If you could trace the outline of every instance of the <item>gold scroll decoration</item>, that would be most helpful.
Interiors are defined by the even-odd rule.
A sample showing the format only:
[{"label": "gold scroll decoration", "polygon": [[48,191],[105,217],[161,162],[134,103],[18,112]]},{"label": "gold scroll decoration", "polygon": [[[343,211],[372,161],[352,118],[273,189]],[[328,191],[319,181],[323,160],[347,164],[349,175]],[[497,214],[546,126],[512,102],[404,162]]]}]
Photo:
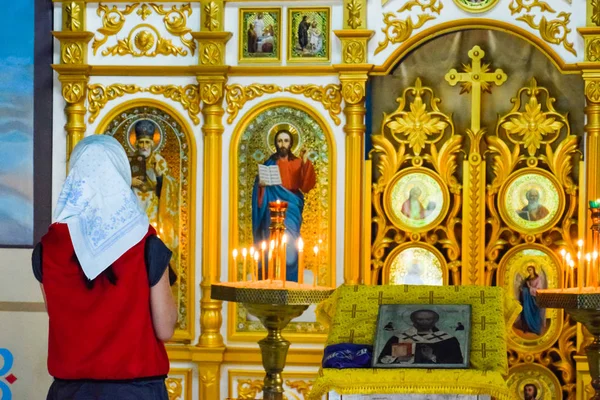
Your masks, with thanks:
[{"label": "gold scroll decoration", "polygon": [[94,38],[92,45],[93,52],[95,56],[100,47],[107,41],[109,37],[118,34],[121,30],[126,20],[125,17],[133,12],[138,7],[139,3],[133,3],[135,4],[125,6],[125,9],[119,10],[115,4],[110,10],[105,4],[99,4],[96,12],[99,17],[102,17],[102,28],[97,29],[97,32],[104,36],[100,38]]},{"label": "gold scroll decoration", "polygon": [[196,44],[193,38],[186,38],[185,36],[191,33],[191,29],[187,27],[187,18],[191,16],[192,12],[191,3],[184,4],[178,7],[174,4],[170,10],[164,10],[163,5],[158,5],[150,2],[150,6],[160,15],[164,16],[163,20],[166,30],[171,34],[179,37],[182,44],[189,49],[193,56],[196,48]]},{"label": "gold scroll decoration", "polygon": [[[414,86],[405,89],[398,99],[399,106],[392,114],[385,114],[380,132],[372,136],[373,148],[369,156],[373,160],[374,174],[372,190],[373,215],[372,219],[374,238],[372,246],[372,282],[376,282],[391,251],[399,246],[407,246],[411,243],[415,246],[435,246],[444,250],[448,266],[453,273],[453,280],[460,282],[459,270],[461,249],[458,232],[462,193],[462,187],[457,178],[457,156],[461,149],[463,136],[456,135],[451,117],[440,110],[438,106],[440,99],[436,98],[432,89],[422,85],[421,79],[417,78]],[[402,216],[409,191],[418,184],[417,180],[429,176],[432,180],[432,184],[444,192],[449,192],[436,207],[437,217],[430,221],[421,222]],[[397,184],[402,184],[402,180],[409,180],[400,193],[401,199],[395,199],[394,194]],[[386,277],[382,277],[382,281],[387,281]]]},{"label": "gold scroll decoration", "polygon": [[328,111],[330,116],[334,121],[337,126],[341,122],[338,116],[341,112],[341,106],[342,98],[340,85],[334,84],[329,84],[325,86],[321,86],[313,84],[308,84],[306,85],[292,85],[286,88],[285,91],[295,94],[301,94],[315,101],[322,103],[323,107]]},{"label": "gold scroll decoration", "polygon": [[280,86],[271,84],[261,84],[256,83],[245,86],[238,84],[226,85],[225,90],[225,100],[227,104],[226,110],[229,115],[227,121],[230,125],[235,119],[238,114],[240,109],[249,101],[259,97],[265,94],[270,94],[282,91],[283,90]]}]

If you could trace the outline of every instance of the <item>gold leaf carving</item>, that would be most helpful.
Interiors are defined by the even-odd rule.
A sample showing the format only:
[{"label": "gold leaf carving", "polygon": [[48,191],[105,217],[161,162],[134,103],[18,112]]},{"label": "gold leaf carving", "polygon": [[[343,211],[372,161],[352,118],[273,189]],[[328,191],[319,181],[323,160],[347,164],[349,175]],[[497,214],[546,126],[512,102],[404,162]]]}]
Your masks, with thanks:
[{"label": "gold leaf carving", "polygon": [[214,385],[216,381],[216,374],[210,370],[205,370],[205,372],[200,374],[200,379],[205,388],[207,388]]},{"label": "gold leaf carving", "polygon": [[187,50],[174,45],[171,40],[161,37],[158,31],[152,26],[148,24],[140,24],[133,28],[130,32],[128,37],[122,40],[118,40],[116,45],[108,47],[102,51],[102,55],[119,55],[117,56],[131,55],[135,57],[154,57],[157,55],[179,55],[184,56],[188,54]]},{"label": "gold leaf carving", "polygon": [[412,34],[413,30],[421,27],[428,21],[436,18],[430,14],[420,14],[416,23],[413,23],[412,17],[403,20],[398,18],[393,12],[386,12],[384,16],[383,22],[385,26],[381,31],[386,35],[383,41],[379,42],[379,45],[375,51],[376,54],[385,49],[390,43],[394,44],[403,42],[409,38]]},{"label": "gold leaf carving", "polygon": [[[413,151],[415,155],[419,155],[424,148],[426,143],[431,143],[440,139],[443,132],[449,125],[444,115],[440,113],[434,98],[431,103],[432,111],[427,112],[427,105],[423,102],[422,95],[425,91],[431,91],[430,89],[422,87],[420,78],[417,78],[414,88],[409,88],[405,90],[400,106],[393,115],[393,118],[385,125],[398,142],[408,144]],[[410,111],[404,111],[406,96],[409,92],[415,95],[414,101],[409,104]],[[433,141],[428,138],[435,136]]]},{"label": "gold leaf carving", "polygon": [[[482,200],[479,191],[479,186],[476,184],[469,184],[469,196],[470,204],[468,204],[469,210],[469,230],[468,249],[469,255],[468,276],[470,284],[476,284],[478,280],[478,274],[479,268],[478,263],[479,245],[478,238],[482,221],[479,215],[480,203]],[[482,167],[482,163],[474,163],[470,162],[468,167],[469,181],[472,183],[479,182]]]},{"label": "gold leaf carving", "polygon": [[[533,78],[529,87],[521,88],[518,93],[517,97],[513,98],[514,105],[511,111],[506,116],[501,119],[500,126],[507,132],[507,136],[514,144],[522,144],[527,150],[530,156],[534,156],[542,144],[551,143],[558,137],[560,130],[566,125],[566,118],[555,111],[553,105],[554,99],[550,97],[547,89],[537,86],[537,81]],[[538,96],[544,92],[547,96],[546,106],[548,111],[542,111],[542,105],[538,101]],[[521,104],[521,96],[525,93],[530,96],[529,100],[525,105],[525,109],[523,112],[519,111]]]},{"label": "gold leaf carving", "polygon": [[546,147],[546,156],[541,158],[547,160],[547,163],[554,174],[565,188],[565,189],[568,194],[575,195],[577,190],[577,186],[571,177],[571,174],[573,166],[572,157],[578,150],[578,136],[570,135],[560,142],[555,151],[549,144]]},{"label": "gold leaf carving", "polygon": [[83,82],[70,82],[63,85],[62,93],[63,97],[67,103],[71,104],[76,103],[81,99],[84,94],[84,86]]},{"label": "gold leaf carving", "polygon": [[218,45],[212,42],[203,45],[201,57],[201,65],[216,65],[220,64],[221,56],[221,52]]},{"label": "gold leaf carving", "polygon": [[302,94],[306,97],[311,98],[311,99],[322,103],[324,108],[328,111],[330,116],[338,126],[341,123],[340,119],[337,115],[341,114],[341,104],[342,98],[340,86],[335,84],[330,84],[325,86],[321,86],[313,84],[307,85],[292,85],[286,88],[285,91],[295,94]]},{"label": "gold leaf carving", "polygon": [[225,89],[226,91],[225,98],[227,105],[226,111],[229,115],[227,122],[231,124],[238,114],[240,109],[244,106],[246,102],[252,100],[265,94],[270,94],[284,90],[279,86],[271,84],[259,84],[255,83],[247,86],[243,86],[239,84],[227,85]]},{"label": "gold leaf carving", "polygon": [[356,104],[363,100],[365,95],[365,86],[364,82],[360,81],[343,81],[342,84],[342,96],[344,100],[347,104]]},{"label": "gold leaf carving", "polygon": [[179,102],[188,113],[189,117],[196,125],[200,123],[198,116],[200,112],[200,102],[198,85],[191,84],[186,86],[166,85],[153,85],[146,89],[147,92],[157,95],[162,95],[174,101]]},{"label": "gold leaf carving", "polygon": [[600,102],[600,81],[596,80],[587,80],[586,82],[585,91],[587,99],[591,102],[594,103]]},{"label": "gold leaf carving", "polygon": [[592,3],[592,21],[596,26],[600,26],[600,0],[592,0],[591,5]]},{"label": "gold leaf carving", "polygon": [[362,21],[360,17],[361,9],[362,9],[362,5],[359,0],[352,0],[345,6],[348,10],[348,18],[347,23],[352,29],[356,29],[362,25]]},{"label": "gold leaf carving", "polygon": [[219,30],[220,24],[218,19],[219,9],[218,4],[212,1],[204,7],[205,19],[204,25],[210,32]]},{"label": "gold leaf carving", "polygon": [[491,194],[497,193],[500,188],[520,160],[520,147],[515,145],[512,152],[503,140],[499,139],[498,136],[487,136],[486,139],[490,153],[493,155],[492,170],[495,176],[491,184],[488,188],[488,192]]},{"label": "gold leaf carving", "polygon": [[84,22],[83,19],[83,9],[84,5],[79,4],[75,1],[71,1],[64,6],[64,10],[66,14],[65,26],[67,30],[72,31],[82,31]]},{"label": "gold leaf carving", "polygon": [[443,3],[439,0],[410,0],[403,5],[397,12],[410,11],[414,7],[420,7],[423,12],[429,9],[433,12],[439,15],[441,10],[443,9]]},{"label": "gold leaf carving", "polygon": [[193,38],[185,38],[184,36],[191,33],[191,29],[187,27],[187,19],[192,13],[191,5],[188,3],[180,6],[179,8],[175,5],[168,11],[164,10],[163,5],[158,5],[150,2],[150,6],[160,15],[164,16],[163,20],[166,28],[169,33],[180,38],[181,43],[189,49],[192,55],[194,55],[196,47],[196,43]]},{"label": "gold leaf carving", "polygon": [[462,147],[462,141],[463,137],[459,135],[453,135],[444,143],[439,151],[438,151],[436,146],[431,146],[431,152],[432,164],[445,183],[449,186],[452,193],[460,194],[461,186],[455,175],[457,168],[456,158]]},{"label": "gold leaf carving", "polygon": [[212,105],[217,103],[222,97],[223,84],[219,83],[212,83],[204,82],[200,84],[200,99],[208,105]]},{"label": "gold leaf carving", "polygon": [[378,159],[375,166],[379,173],[379,178],[375,184],[382,188],[387,185],[391,180],[398,169],[405,159],[405,146],[401,145],[396,151],[392,142],[384,137],[384,135],[378,134],[372,136],[373,149],[372,153],[378,153]]},{"label": "gold leaf carving", "polygon": [[511,15],[517,14],[524,10],[527,12],[531,12],[532,8],[539,7],[541,12],[548,12],[555,13],[555,10],[551,8],[549,4],[543,1],[539,0],[512,0],[511,4],[508,6],[511,11]]},{"label": "gold leaf carving", "polygon": [[589,42],[586,49],[587,53],[587,60],[590,61],[595,62],[600,61],[600,38],[595,38]]},{"label": "gold leaf carving", "polygon": [[84,52],[82,43],[75,42],[71,42],[64,45],[62,51],[61,60],[63,64],[83,64],[83,58]]},{"label": "gold leaf carving", "polygon": [[572,31],[568,27],[570,20],[571,13],[560,12],[556,19],[548,21],[545,16],[541,17],[539,24],[535,23],[534,15],[526,14],[515,19],[526,22],[531,28],[539,31],[542,39],[549,43],[557,45],[562,45],[568,51],[577,56],[577,53],[573,47],[573,43],[571,43],[567,40],[567,36]]},{"label": "gold leaf carving", "polygon": [[121,84],[117,83],[105,87],[103,84],[92,84],[88,86],[88,111],[90,114],[87,120],[92,124],[94,122],[100,112],[108,102],[113,100],[126,94],[130,94],[143,91],[140,87],[134,84]]},{"label": "gold leaf carving", "polygon": [[95,37],[92,46],[93,52],[95,56],[100,47],[107,41],[109,37],[115,35],[121,31],[125,22],[125,16],[130,14],[138,7],[139,3],[135,3],[131,5],[127,5],[124,10],[119,10],[115,4],[109,11],[107,6],[100,3],[97,9],[97,15],[102,18],[102,27],[96,31],[104,36],[99,39]]},{"label": "gold leaf carving", "polygon": [[147,4],[142,4],[141,8],[139,10],[138,8],[137,15],[139,16],[145,21],[150,14],[151,16],[152,11],[148,6]]},{"label": "gold leaf carving", "polygon": [[183,388],[182,381],[184,380],[181,378],[174,378],[168,377],[165,382],[167,388],[168,398],[170,400],[182,400]]},{"label": "gold leaf carving", "polygon": [[313,385],[313,381],[305,381],[301,380],[295,381],[286,380],[285,383],[289,388],[294,389],[305,398],[307,398],[310,391]]},{"label": "gold leaf carving", "polygon": [[244,380],[237,380],[237,395],[239,400],[246,399],[255,399],[256,395],[263,390],[263,384],[264,384],[262,380],[255,380],[248,379]]},{"label": "gold leaf carving", "polygon": [[356,41],[350,41],[347,45],[345,49],[344,56],[344,62],[350,64],[357,63],[361,63],[365,61],[365,51],[363,43]]}]

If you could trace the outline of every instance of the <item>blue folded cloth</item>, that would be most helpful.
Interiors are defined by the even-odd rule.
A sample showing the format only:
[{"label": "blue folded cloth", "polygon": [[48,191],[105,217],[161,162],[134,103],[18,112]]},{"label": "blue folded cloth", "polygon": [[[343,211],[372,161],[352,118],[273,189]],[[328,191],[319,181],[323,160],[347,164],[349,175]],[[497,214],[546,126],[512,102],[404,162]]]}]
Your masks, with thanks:
[{"label": "blue folded cloth", "polygon": [[347,343],[338,344],[327,346],[324,351],[324,355],[322,364],[323,368],[335,368],[339,369],[348,368],[370,368],[373,348],[371,345],[366,345]]}]

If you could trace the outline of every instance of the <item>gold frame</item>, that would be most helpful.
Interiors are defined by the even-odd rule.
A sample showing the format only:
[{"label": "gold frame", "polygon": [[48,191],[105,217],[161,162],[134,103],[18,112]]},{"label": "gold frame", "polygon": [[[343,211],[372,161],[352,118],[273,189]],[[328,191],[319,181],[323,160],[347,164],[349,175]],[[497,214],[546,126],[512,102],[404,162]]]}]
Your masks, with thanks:
[{"label": "gold frame", "polygon": [[[432,252],[438,259],[442,268],[443,287],[444,286],[448,285],[448,266],[442,253],[435,247],[422,242],[407,242],[394,248],[387,256],[384,264],[382,268],[381,285],[388,285],[391,266],[396,257],[403,251],[410,248],[421,248]],[[376,284],[374,281],[372,284]]]},{"label": "gold frame", "polygon": [[[536,339],[531,341],[537,341],[541,343],[534,345],[519,344],[514,338],[515,335],[511,326],[508,330],[509,334],[507,335],[509,347],[521,352],[533,354],[542,352],[552,347],[559,338],[563,330],[564,320],[563,309],[548,309],[548,311],[557,313],[552,323],[558,324],[555,331],[552,335],[545,334]],[[562,279],[561,261],[556,254],[541,244],[532,243],[530,244],[523,244],[513,247],[504,255],[499,264],[498,269],[498,274],[497,285],[506,289],[504,283],[507,273],[506,269],[509,261],[514,255],[524,250],[535,250],[540,251],[549,256],[555,262],[558,284],[558,288],[563,287],[564,283]],[[520,341],[524,342],[529,340],[519,338]],[[512,296],[508,292],[505,296]]]},{"label": "gold frame", "polygon": [[148,98],[140,98],[123,102],[115,107],[106,114],[96,128],[95,134],[103,134],[109,124],[114,118],[127,109],[138,106],[146,106],[155,107],[170,114],[177,123],[181,126],[186,138],[189,149],[189,169],[188,176],[189,182],[187,200],[189,205],[188,210],[187,232],[188,232],[187,248],[182,250],[186,251],[188,256],[186,294],[187,300],[186,304],[188,312],[186,317],[188,330],[176,330],[174,335],[171,341],[178,342],[189,342],[195,339],[195,328],[196,324],[195,293],[196,287],[195,276],[196,270],[195,255],[196,241],[195,237],[196,215],[196,171],[197,167],[196,158],[196,143],[192,128],[186,119],[175,109],[168,104],[163,102]]},{"label": "gold frame", "polygon": [[183,400],[192,400],[193,373],[193,368],[171,368],[168,375],[167,380],[171,377],[171,374],[179,375],[183,375],[183,377],[185,384],[185,388],[182,392]]},{"label": "gold frame", "polygon": [[[398,172],[394,176],[387,185],[383,195],[384,209],[390,221],[391,222],[400,229],[409,232],[420,233],[429,231],[432,228],[436,226],[446,218],[450,205],[450,195],[447,187],[442,181],[438,174],[427,168],[421,167],[411,167],[402,169]],[[395,185],[403,178],[414,173],[422,173],[429,176],[436,181],[442,191],[443,201],[442,208],[438,216],[427,225],[420,227],[414,227],[404,224],[394,213],[392,204],[391,193]]]},{"label": "gold frame", "polygon": [[[228,391],[227,396],[233,395],[233,388],[236,378],[247,376],[248,377],[254,377],[262,383],[265,376],[265,372],[261,370],[251,369],[246,370],[237,368],[227,370],[228,380]],[[304,370],[300,371],[296,371],[286,368],[283,373],[284,377],[284,387],[288,376],[292,379],[312,379],[314,381],[318,376],[318,369],[313,373]],[[319,365],[315,365],[315,367],[320,367],[320,363]],[[229,397],[221,397],[224,398],[229,399]]]},{"label": "gold frame", "polygon": [[[515,366],[509,369],[506,381],[508,384],[513,374],[522,372],[523,373],[529,373],[533,379],[542,374],[545,374],[548,378],[555,386],[556,391],[551,391],[550,395],[556,396],[560,393],[560,397],[553,397],[556,398],[562,398],[563,388],[555,373],[554,373],[549,369],[542,365],[537,363],[523,363]],[[545,396],[541,397],[541,393],[538,393],[538,398],[546,398]],[[511,388],[509,385],[509,390]]]},{"label": "gold frame", "polygon": [[498,0],[490,0],[490,3],[484,7],[478,8],[471,7],[461,3],[461,0],[454,0],[454,2],[458,7],[467,12],[472,13],[482,13],[488,11],[494,7],[498,4]]},{"label": "gold frame", "polygon": [[[282,21],[283,13],[281,7],[242,7],[238,9],[238,63],[242,64],[246,63],[259,64],[264,64],[281,63],[281,47],[283,42]],[[243,26],[243,16],[244,12],[258,12],[256,11],[267,12],[279,12],[279,18],[277,26],[279,34],[279,41],[277,49],[277,58],[249,58],[243,56],[243,42],[242,33],[247,31]]]},{"label": "gold frame", "polygon": [[[297,7],[295,8],[291,7],[287,9],[287,32],[286,39],[286,63],[293,64],[322,63],[326,63],[330,62],[331,56],[331,7]],[[318,58],[291,58],[292,48],[292,12],[297,12],[303,10],[314,12],[326,11],[328,15],[327,22],[327,56]]]},{"label": "gold frame", "polygon": [[[526,167],[513,172],[506,180],[500,189],[497,196],[499,205],[498,209],[502,219],[511,229],[524,234],[534,235],[545,231],[556,224],[561,219],[563,215],[566,201],[564,191],[561,185],[558,181],[552,174],[545,170],[533,167]],[[555,214],[547,223],[534,229],[525,229],[515,223],[508,214],[504,206],[505,202],[506,193],[510,185],[519,177],[528,174],[535,174],[540,175],[548,179],[555,186],[559,199],[559,204]]]},{"label": "gold frame", "polygon": [[[240,120],[235,127],[230,142],[230,160],[229,165],[230,173],[229,200],[230,204],[229,215],[229,246],[226,263],[228,271],[228,278],[231,282],[236,280],[236,270],[232,265],[232,261],[229,255],[237,246],[238,240],[237,224],[238,206],[238,178],[237,174],[238,144],[241,135],[252,120],[261,113],[271,108],[282,106],[295,107],[305,112],[313,118],[322,128],[329,146],[330,151],[329,158],[331,162],[329,178],[330,186],[330,192],[329,207],[331,218],[328,235],[330,242],[330,252],[328,261],[330,282],[331,287],[335,287],[336,279],[336,206],[336,179],[337,157],[335,137],[331,128],[321,113],[307,103],[295,99],[278,97],[261,102],[248,111]],[[227,329],[227,336],[230,341],[255,342],[265,337],[265,332],[240,332],[236,330],[238,303],[228,302]],[[284,332],[283,334],[287,339],[296,343],[324,343],[328,333],[306,333]]]}]

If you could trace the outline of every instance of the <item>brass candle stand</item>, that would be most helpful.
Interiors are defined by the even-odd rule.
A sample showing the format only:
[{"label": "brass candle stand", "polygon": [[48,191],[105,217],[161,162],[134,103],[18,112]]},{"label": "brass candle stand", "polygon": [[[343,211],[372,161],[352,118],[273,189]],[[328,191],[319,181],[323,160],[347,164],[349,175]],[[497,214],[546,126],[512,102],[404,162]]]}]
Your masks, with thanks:
[{"label": "brass candle stand", "polygon": [[[263,400],[283,400],[283,382],[282,375],[290,342],[283,338],[282,331],[291,320],[301,315],[312,304],[318,303],[328,298],[334,290],[327,288],[304,288],[294,282],[288,282],[288,288],[283,288],[283,281],[272,281],[269,287],[252,287],[253,283],[249,282],[240,282],[225,284],[213,284],[211,294],[213,299],[242,303],[248,312],[258,318],[267,330],[267,336],[258,342],[262,356],[262,362],[266,373],[263,390]],[[266,280],[253,284],[257,286]],[[277,285],[282,288],[273,288]],[[296,290],[293,285],[298,286]]]}]

